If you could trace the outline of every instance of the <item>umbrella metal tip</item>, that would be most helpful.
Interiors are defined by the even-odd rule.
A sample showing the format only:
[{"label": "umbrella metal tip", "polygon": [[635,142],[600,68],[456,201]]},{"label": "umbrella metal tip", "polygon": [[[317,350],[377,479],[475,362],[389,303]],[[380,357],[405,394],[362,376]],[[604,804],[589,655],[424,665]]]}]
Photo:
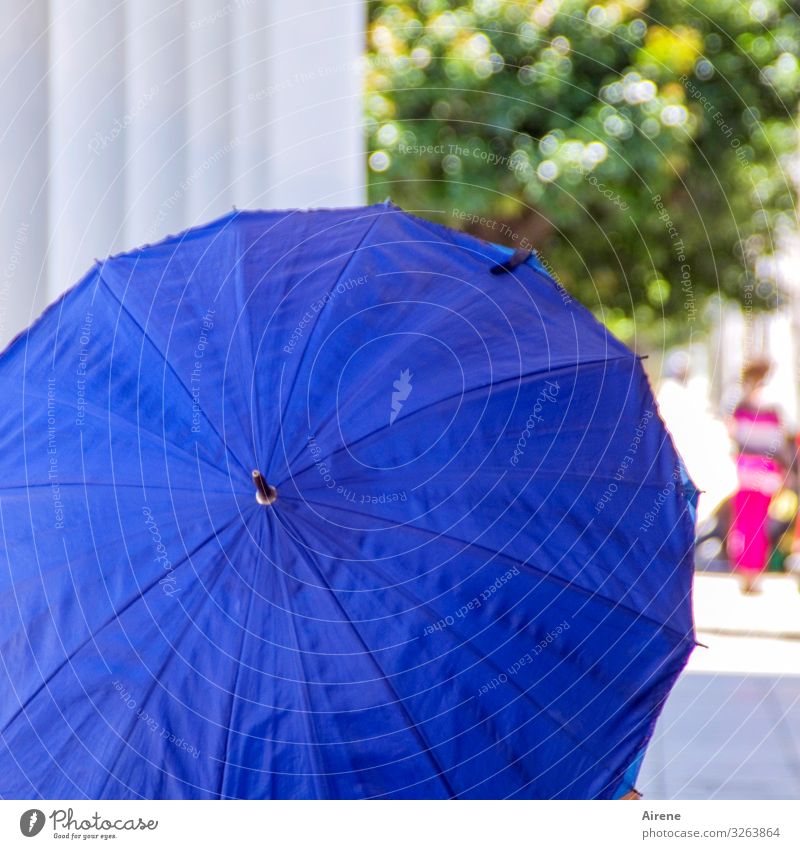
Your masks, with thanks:
[{"label": "umbrella metal tip", "polygon": [[256,499],[259,504],[266,506],[273,504],[277,498],[277,489],[267,483],[260,471],[254,469],[251,474],[256,487]]}]

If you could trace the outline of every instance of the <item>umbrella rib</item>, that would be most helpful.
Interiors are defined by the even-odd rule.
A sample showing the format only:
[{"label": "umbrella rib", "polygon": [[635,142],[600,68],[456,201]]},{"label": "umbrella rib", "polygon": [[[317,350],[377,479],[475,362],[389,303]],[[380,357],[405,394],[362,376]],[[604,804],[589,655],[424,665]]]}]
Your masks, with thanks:
[{"label": "umbrella rib", "polygon": [[[317,771],[314,776],[322,779],[327,791],[327,783],[324,778],[327,774],[324,763],[321,769],[317,748],[320,744],[314,723],[314,713],[310,696],[308,677],[303,660],[304,652],[301,648],[295,618],[290,609],[288,587],[288,577],[284,569],[277,569],[277,581],[280,585],[284,604],[289,620],[296,651],[297,660],[300,667],[302,686],[301,690],[306,710],[301,714],[315,744],[309,747],[312,759],[316,760],[315,767]],[[273,534],[272,538],[277,542],[277,534]]]},{"label": "umbrella rib", "polygon": [[[172,660],[176,658],[178,654],[174,650],[193,624],[193,619],[189,617],[187,623],[180,633],[178,638],[175,642],[168,640],[169,646],[166,657],[155,675],[148,667],[152,680],[146,688],[145,692],[140,701],[144,705],[149,697],[163,679],[163,674]],[[125,749],[124,745],[120,747],[116,756],[110,766],[106,768],[107,775],[101,791],[97,794],[97,798],[103,798],[103,794],[112,778],[118,781],[124,781],[112,773],[116,767]],[[131,732],[137,727],[138,716],[135,712],[130,725]],[[125,746],[130,746],[129,741],[132,733],[128,733],[124,740]],[[162,767],[153,764],[158,769],[170,777],[176,778],[169,773],[164,771]],[[222,572],[221,569],[216,580]],[[136,752],[141,757],[142,753]],[[145,758],[150,764],[149,759]]]},{"label": "umbrella rib", "polygon": [[243,665],[242,659],[245,645],[249,631],[249,622],[252,611],[255,593],[251,590],[248,594],[248,604],[242,628],[242,635],[240,643],[236,669],[231,693],[230,708],[226,730],[224,744],[222,748],[223,759],[218,794],[218,798],[228,798],[224,792],[228,769],[228,749],[230,741],[232,724],[237,695],[237,691]]},{"label": "umbrella rib", "polygon": [[[531,703],[537,712],[528,721],[540,717],[552,723],[556,729],[561,730],[571,738],[577,746],[581,745],[581,739],[556,716],[552,712],[550,704],[544,704],[536,699],[533,692],[533,685],[529,687],[525,688],[520,687],[512,678],[508,682],[517,693],[517,698],[522,698]],[[474,651],[475,655],[486,662],[497,671],[502,671],[489,656],[481,656],[477,649],[473,649],[471,642],[462,636],[455,627],[447,629],[447,633],[455,632],[458,637],[462,642],[462,646],[465,646]],[[577,658],[569,655],[563,659],[573,663],[582,674],[594,674],[591,667],[587,668],[583,667],[577,662]],[[415,602],[420,602],[405,586],[399,586],[399,591]],[[381,568],[373,563],[373,568],[385,577],[387,577]],[[684,641],[679,639],[675,645],[677,649]],[[518,758],[513,760],[510,766],[515,764],[522,759]],[[427,603],[421,602],[417,606],[427,607]],[[501,742],[506,740],[509,735],[507,734],[501,738]],[[531,749],[525,755],[529,754],[535,749]],[[650,619],[650,617],[638,617],[636,618],[643,618]],[[567,589],[573,585],[566,585]],[[473,755],[469,760],[477,756]],[[550,736],[544,742],[552,736],[552,732]],[[437,613],[434,617],[438,617]]]},{"label": "umbrella rib", "polygon": [[[572,738],[576,745],[580,744],[580,740],[569,728],[565,727],[559,718],[553,715],[549,705],[544,705],[534,696],[533,687],[522,688],[512,677],[508,682],[517,693],[517,698],[522,698],[529,702],[537,711],[531,718],[541,717],[549,722]],[[473,646],[471,641],[458,632],[454,626],[447,630],[447,634],[454,633],[461,642],[460,647],[467,647],[479,661],[485,662],[496,672],[504,672],[505,670],[498,666],[491,656],[483,655],[478,649]],[[419,600],[405,587],[400,587],[398,590],[421,607],[427,607],[426,603]],[[379,573],[385,576],[384,572],[373,564]],[[467,731],[474,729],[478,723],[474,723]],[[450,678],[441,683],[445,683],[454,679]],[[457,735],[455,735],[444,742],[454,739]],[[500,742],[505,741],[505,736]]]},{"label": "umbrella rib", "polygon": [[355,624],[340,601],[337,594],[327,581],[313,553],[302,551],[297,543],[290,537],[301,557],[309,563],[325,586],[334,602],[344,616],[346,624],[349,625],[366,654],[391,692],[413,736],[415,736],[437,771],[438,775],[450,798],[456,798],[457,794],[448,779],[445,770],[438,760],[430,744],[414,719],[375,655],[369,647]]},{"label": "umbrella rib", "polygon": [[[441,324],[441,319],[438,315],[421,324],[415,326],[416,335],[430,335],[428,331],[435,330],[437,326]],[[362,376],[363,385],[369,385],[373,376],[379,374],[383,369],[380,359],[376,359],[372,364],[368,372]],[[331,414],[314,429],[318,436],[333,421],[335,415]],[[396,301],[389,301],[384,303],[395,305],[399,303],[420,305],[428,302],[412,300],[400,302]],[[425,405],[426,410],[435,404],[439,404],[451,398],[459,397],[455,394]],[[302,447],[299,453],[292,458],[292,463],[304,452]],[[371,433],[382,431],[391,425],[381,427]],[[354,442],[348,444],[355,445],[362,439],[360,438]],[[462,393],[462,396],[474,390],[470,389]],[[472,327],[471,321],[466,323]],[[458,309],[454,313],[458,316]],[[481,387],[472,387],[476,389]]]},{"label": "umbrella rib", "polygon": [[[547,718],[560,728],[562,727],[560,720],[551,714],[550,707],[537,700],[531,691],[532,687],[522,688],[511,678],[508,683],[518,692],[517,698],[523,698],[530,702],[537,710],[536,716],[543,716]],[[445,633],[454,632],[461,640],[463,645],[467,645],[475,654],[478,659],[488,663],[496,671],[501,672],[505,671],[496,665],[491,657],[482,655],[477,649],[473,650],[471,642],[460,634],[455,626],[451,626]],[[397,587],[398,591],[404,594],[418,606],[428,608],[427,602],[422,602],[405,586],[401,585]],[[371,567],[388,580],[393,580],[374,562]],[[576,744],[580,742],[568,728],[562,728],[575,740]],[[634,621],[644,618],[654,622],[650,617],[637,615]],[[433,611],[432,622],[439,618],[439,614]],[[682,645],[686,638],[676,641],[676,646]],[[563,589],[569,589],[575,586],[567,583]],[[592,669],[582,671],[591,673]],[[581,669],[576,660],[572,660]],[[499,555],[504,558],[508,555]]]},{"label": "umbrella rib", "polygon": [[[114,291],[103,275],[102,268],[98,272],[99,278],[108,293],[119,306],[120,310],[124,312],[139,330],[142,335],[143,340],[147,340],[165,364],[185,393],[193,400],[190,391],[172,364],[156,344],[154,340],[147,334],[136,318]],[[250,470],[238,457],[232,449],[219,433],[217,429],[204,410],[198,405],[199,409],[212,431],[216,436],[226,453],[230,455],[249,476]],[[224,469],[217,470],[224,474]]]},{"label": "umbrella rib", "polygon": [[[59,481],[60,488],[75,487],[110,488],[119,489],[153,490],[171,492],[188,492],[197,493],[197,489],[193,487],[161,486],[163,485],[130,483],[83,481]],[[33,489],[51,488],[52,484],[45,483],[0,485],[0,491],[10,493],[18,490],[27,491]],[[230,495],[231,491],[204,489],[206,493],[225,495]],[[251,494],[243,490],[232,490],[244,495]]]},{"label": "umbrella rib", "polygon": [[[20,707],[2,728],[0,733],[7,731],[16,719],[66,665],[103,631],[112,624],[133,605],[159,584],[163,576],[158,577],[139,591],[118,610],[98,627],[84,640],[66,655],[64,659],[56,667],[42,682],[31,695],[27,697]],[[174,565],[173,570],[190,561],[192,557],[209,542],[212,537],[210,536],[195,547],[192,552],[181,558]],[[237,516],[223,526],[216,533],[222,531],[238,518]],[[0,519],[2,519],[2,499],[0,499]]]},{"label": "umbrella rib", "polygon": [[[553,370],[547,369],[542,369],[510,377],[494,382],[487,383],[472,387],[464,392],[451,394],[414,409],[405,416],[398,417],[397,421],[406,422],[417,415],[456,398],[463,397],[489,389],[494,389],[514,382],[521,383],[529,378],[536,378],[545,375],[557,375],[566,371],[576,371],[579,367],[602,364],[612,361],[631,359],[623,355],[602,360],[589,360],[578,363],[566,365]],[[376,435],[390,429],[394,425],[384,424],[350,442],[327,455],[325,459],[329,459],[344,451],[349,450]],[[296,477],[315,467],[317,463],[313,463],[293,473],[290,472],[290,477]]]},{"label": "umbrella rib", "polygon": [[[254,339],[250,338],[250,334],[237,329],[241,320],[242,328],[246,327],[246,320],[250,313],[250,301],[259,289],[268,279],[278,260],[269,268],[263,270],[248,291],[248,280],[245,275],[246,257],[257,243],[244,246],[241,227],[233,227],[232,232],[236,246],[235,251],[236,261],[218,290],[217,297],[221,294],[223,288],[231,282],[237,317],[231,332],[237,343],[242,362],[246,363],[251,375],[249,396],[251,412],[268,408],[260,403],[256,364],[258,351],[253,349]],[[258,446],[262,444],[261,433],[261,416],[251,414],[249,439],[253,457],[258,457]],[[222,382],[228,373],[229,355],[232,351],[234,339],[230,340],[226,353]]]},{"label": "umbrella rib", "polygon": [[[195,455],[188,451],[181,445],[174,441],[166,439],[164,434],[160,435],[146,428],[136,427],[124,417],[116,413],[110,408],[103,412],[98,410],[93,404],[87,403],[85,408],[87,414],[92,416],[105,425],[109,425],[109,417],[120,421],[124,428],[134,431],[138,440],[143,433],[152,440],[154,447],[160,446],[163,450],[164,443],[168,444],[172,450],[194,460],[196,459]],[[222,469],[205,459],[201,458],[200,462],[211,470],[229,479],[229,475]],[[46,397],[33,393],[26,393],[27,398],[46,402]],[[77,412],[77,407],[72,403],[64,402],[69,409]]]},{"label": "umbrella rib", "polygon": [[[244,625],[242,640],[240,646],[240,652],[238,660],[237,673],[232,692],[231,707],[223,752],[222,769],[223,773],[219,793],[220,797],[230,798],[223,793],[226,774],[229,765],[228,748],[231,735],[231,726],[237,687],[241,669],[244,664],[242,660],[245,641],[250,632],[249,623],[255,592],[251,592],[249,605]],[[290,619],[294,636],[294,640],[297,650],[298,657],[302,658],[302,651],[299,646],[299,642],[294,622]],[[259,527],[259,548],[264,550],[263,541],[263,523]],[[311,703],[306,692],[305,700],[307,708],[306,713],[311,714]],[[316,736],[312,722],[307,723],[312,737],[316,740]],[[279,576],[278,580],[284,588],[283,580]],[[241,764],[235,764],[236,768],[241,768]],[[324,771],[320,771],[317,775],[324,775]],[[307,689],[307,681],[303,680],[303,682]],[[303,668],[304,680],[307,677]],[[272,774],[272,770],[267,771]]]},{"label": "umbrella rib", "polygon": [[[281,424],[288,409],[297,384],[297,380],[310,347],[310,343],[324,311],[324,307],[317,314],[315,321],[308,334],[290,385],[283,411],[277,427],[271,450],[268,456],[268,468],[273,463],[278,444],[278,440],[281,430]],[[373,219],[367,227],[358,242],[353,248],[347,260],[328,291],[328,295],[333,292],[352,263],[361,247],[380,219],[387,212],[384,207],[374,215]]]},{"label": "umbrella rib", "polygon": [[[381,566],[374,562],[370,565],[386,582],[390,586],[413,603],[414,607],[425,611],[430,617],[432,622],[439,621],[441,613],[431,608],[429,602],[421,599],[409,589],[407,584],[393,584],[393,579]],[[447,628],[444,633],[448,635],[453,634],[461,642],[457,648],[466,646],[478,661],[486,663],[497,673],[503,673],[505,669],[499,666],[491,657],[484,654],[474,646],[471,639],[464,636],[456,626],[452,625]],[[507,683],[516,690],[519,696],[527,698],[537,710],[544,711],[542,705],[530,694],[512,679]],[[339,560],[348,570],[348,564],[346,560]],[[453,649],[448,649],[446,653],[450,653]]]},{"label": "umbrella rib", "polygon": [[[602,594],[547,571],[527,561],[522,561],[510,554],[494,550],[474,541],[467,541],[445,532],[437,532],[405,521],[398,527],[404,527],[428,536],[436,538],[442,537],[466,548],[473,547],[497,557],[539,573],[545,578],[565,587],[589,597],[599,599],[612,607],[624,610],[637,619],[645,619],[660,628],[670,631],[682,640],[686,638],[685,634],[666,624],[658,621],[646,614],[635,610]],[[304,499],[312,503],[317,504],[328,509],[339,510],[356,515],[362,518],[379,519],[385,522],[389,521],[379,516],[364,513],[347,506],[335,506],[310,499]]]}]

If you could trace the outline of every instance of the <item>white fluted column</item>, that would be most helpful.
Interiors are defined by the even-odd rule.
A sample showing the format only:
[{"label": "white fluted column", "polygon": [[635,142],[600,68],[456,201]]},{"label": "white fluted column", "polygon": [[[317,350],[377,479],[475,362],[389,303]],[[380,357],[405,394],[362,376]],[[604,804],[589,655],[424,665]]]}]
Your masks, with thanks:
[{"label": "white fluted column", "polygon": [[[94,260],[216,216],[231,208],[352,204],[364,201],[360,75],[365,9],[362,0],[222,0],[27,0],[0,32],[0,104],[7,119],[0,136],[0,339],[7,339],[89,268]],[[43,280],[37,301],[36,282]]]},{"label": "white fluted column", "polygon": [[96,258],[101,258],[125,245],[123,169],[125,158],[126,117],[124,91],[125,26],[123,5],[118,3],[99,3],[94,0],[50,0],[50,134],[49,222],[51,245],[48,255],[49,296],[55,297],[83,274]]},{"label": "white fluted column", "polygon": [[127,37],[126,90],[127,115],[129,120],[126,140],[127,158],[125,186],[127,231],[134,245],[154,241],[187,227],[186,207],[189,179],[186,142],[187,117],[186,96],[186,59],[184,2],[165,0],[129,0],[125,4]]},{"label": "white fluted column", "polygon": [[231,20],[237,9],[236,4],[221,5],[219,0],[187,0],[186,8],[188,128],[187,133],[187,171],[192,178],[187,191],[187,222],[197,224],[218,217],[231,209],[230,191],[232,164],[236,156],[236,144],[232,127],[231,90]]},{"label": "white fluted column", "polygon": [[363,203],[365,195],[365,171],[363,156],[361,56],[363,49],[366,14],[365,4],[359,0],[275,0],[269,5],[270,23],[267,31],[269,132],[268,150],[269,201],[272,206],[337,206]]},{"label": "white fluted column", "polygon": [[267,57],[267,30],[269,4],[250,0],[234,0],[231,22],[230,52],[232,73],[231,83],[232,131],[235,148],[232,152],[230,198],[232,204],[241,208],[260,208],[269,206],[267,162],[270,152],[269,122],[270,118],[268,87],[270,81]]},{"label": "white fluted column", "polygon": [[13,16],[9,15],[0,32],[0,112],[4,117],[0,138],[0,350],[34,318],[46,300],[45,258],[47,247],[47,228],[46,179],[47,175],[48,49],[47,33],[48,7],[46,0],[31,0]]}]

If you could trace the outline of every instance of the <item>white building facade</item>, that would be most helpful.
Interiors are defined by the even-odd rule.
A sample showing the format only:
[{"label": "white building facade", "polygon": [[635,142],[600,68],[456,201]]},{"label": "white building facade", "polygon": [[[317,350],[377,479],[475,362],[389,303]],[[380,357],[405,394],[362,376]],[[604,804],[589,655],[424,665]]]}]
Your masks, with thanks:
[{"label": "white building facade", "polygon": [[365,201],[361,98],[365,7],[358,0],[27,0],[0,25],[0,104],[5,119],[0,138],[0,342],[2,347],[90,267],[95,258],[153,241],[224,214],[232,208],[276,208],[356,205]]}]

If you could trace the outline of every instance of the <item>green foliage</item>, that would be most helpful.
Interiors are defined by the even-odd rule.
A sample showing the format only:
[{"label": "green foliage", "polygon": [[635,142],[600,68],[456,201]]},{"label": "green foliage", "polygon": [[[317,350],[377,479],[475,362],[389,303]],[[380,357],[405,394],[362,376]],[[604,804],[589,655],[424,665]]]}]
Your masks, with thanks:
[{"label": "green foliage", "polygon": [[663,316],[690,323],[700,316],[703,302],[712,292],[763,304],[775,299],[769,259],[779,233],[793,226],[793,192],[787,159],[798,147],[794,124],[800,86],[800,17],[784,0],[696,0],[633,0],[614,2],[500,0],[389,2],[370,2],[370,44],[367,100],[372,200],[390,196],[401,205],[507,245],[532,243],[569,289],[624,333],[634,320],[650,324]]}]

